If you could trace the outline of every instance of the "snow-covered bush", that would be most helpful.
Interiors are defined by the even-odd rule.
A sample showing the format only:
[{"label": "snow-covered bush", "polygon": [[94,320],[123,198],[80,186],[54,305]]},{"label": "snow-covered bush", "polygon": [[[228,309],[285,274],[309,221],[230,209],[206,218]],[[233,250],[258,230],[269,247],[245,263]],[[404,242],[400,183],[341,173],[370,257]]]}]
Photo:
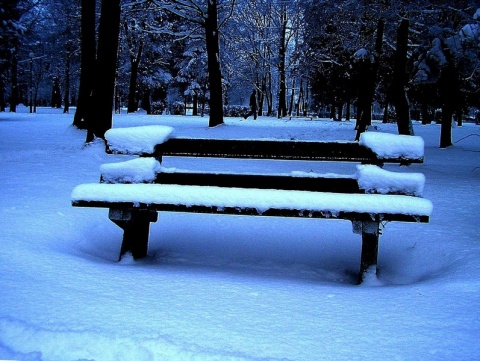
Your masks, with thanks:
[{"label": "snow-covered bush", "polygon": [[177,101],[172,104],[169,107],[170,114],[175,115],[185,115],[185,105],[184,103],[180,101]]},{"label": "snow-covered bush", "polygon": [[239,117],[243,116],[249,112],[249,107],[245,106],[237,105],[226,105],[228,106],[224,106],[224,116],[227,117]]},{"label": "snow-covered bush", "polygon": [[158,115],[160,115],[164,113],[166,106],[164,102],[162,101],[156,101],[151,103],[151,114]]}]

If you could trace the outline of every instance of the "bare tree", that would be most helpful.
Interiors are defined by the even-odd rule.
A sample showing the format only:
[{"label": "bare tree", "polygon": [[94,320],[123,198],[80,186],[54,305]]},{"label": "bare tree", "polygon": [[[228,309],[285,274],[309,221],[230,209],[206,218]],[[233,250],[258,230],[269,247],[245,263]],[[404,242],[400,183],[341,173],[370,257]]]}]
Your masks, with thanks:
[{"label": "bare tree", "polygon": [[[231,0],[227,5],[220,6],[218,0],[208,0],[204,1],[186,0],[177,1],[173,0],[153,0],[159,9],[172,13],[203,29],[206,44],[207,58],[207,64],[209,80],[210,100],[210,113],[209,126],[213,127],[223,123],[223,101],[222,78],[220,59],[219,32],[221,28],[230,17],[232,15],[235,4],[235,0]],[[221,9],[223,17],[219,20],[219,13]]]},{"label": "bare tree", "polygon": [[286,57],[287,25],[288,23],[287,10],[285,2],[281,2],[280,19],[279,56],[279,63],[278,67],[279,75],[279,88],[278,111],[278,118],[287,116],[286,84]]},{"label": "bare tree", "polygon": [[101,4],[101,10],[98,41],[97,56],[95,64],[95,76],[92,91],[92,98],[88,105],[88,109],[86,113],[88,131],[86,141],[87,143],[93,141],[95,137],[101,138],[105,138],[105,132],[112,127],[113,107],[118,44],[119,38],[120,16],[121,11],[120,0],[103,0]]},{"label": "bare tree", "polygon": [[74,117],[73,125],[80,129],[87,129],[87,113],[90,109],[91,95],[93,88],[94,80],[95,76],[94,71],[96,54],[95,25],[95,16],[96,0],[81,0],[81,66],[79,92],[78,98],[77,107]]},{"label": "bare tree", "polygon": [[357,120],[357,131],[355,140],[359,140],[361,135],[371,123],[371,108],[374,100],[375,88],[381,54],[383,50],[383,38],[385,22],[385,19],[379,19],[377,27],[377,32],[375,44],[375,49],[371,63],[370,60],[364,60],[365,68],[362,72],[364,77],[364,83],[359,92],[359,116]]},{"label": "bare tree", "polygon": [[413,129],[410,117],[410,109],[406,91],[406,87],[408,79],[406,71],[409,21],[408,19],[402,19],[397,34],[397,41],[393,79],[391,87],[391,91],[392,101],[396,110],[398,129],[399,134],[408,135],[413,135]]},{"label": "bare tree", "polygon": [[78,106],[74,121],[74,125],[87,130],[86,142],[92,142],[95,137],[104,138],[106,131],[112,127],[113,108],[119,34],[121,8],[120,4],[121,0],[102,0],[101,5],[101,10],[98,35],[98,45],[95,49],[95,16],[96,0],[82,0],[81,38],[82,42],[81,77]]}]

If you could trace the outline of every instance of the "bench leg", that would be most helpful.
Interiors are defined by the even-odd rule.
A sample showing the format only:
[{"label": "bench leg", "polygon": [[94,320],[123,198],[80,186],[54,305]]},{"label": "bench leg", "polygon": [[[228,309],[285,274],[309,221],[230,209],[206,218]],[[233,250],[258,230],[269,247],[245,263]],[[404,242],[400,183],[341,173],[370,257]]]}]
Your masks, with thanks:
[{"label": "bench leg", "polygon": [[363,282],[365,274],[369,268],[375,267],[375,272],[376,274],[376,269],[378,257],[378,248],[379,236],[381,232],[380,227],[380,223],[373,221],[352,221],[353,225],[354,233],[362,234],[362,248],[360,268],[359,277],[359,283]]},{"label": "bench leg", "polygon": [[130,251],[134,259],[138,259],[147,256],[150,222],[156,222],[158,218],[157,212],[145,210],[132,210],[110,209],[109,212],[109,219],[119,226],[124,231],[122,244],[119,259],[120,260],[124,254]]}]

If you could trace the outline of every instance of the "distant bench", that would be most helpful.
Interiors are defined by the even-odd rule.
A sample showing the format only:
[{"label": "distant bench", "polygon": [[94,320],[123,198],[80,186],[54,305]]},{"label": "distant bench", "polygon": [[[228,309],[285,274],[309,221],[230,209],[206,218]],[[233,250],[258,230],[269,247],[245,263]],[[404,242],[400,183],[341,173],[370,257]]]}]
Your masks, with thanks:
[{"label": "distant bench", "polygon": [[[427,223],[432,209],[431,202],[421,197],[425,180],[423,174],[391,172],[379,167],[385,163],[409,164],[423,162],[424,145],[422,138],[378,133],[364,133],[360,142],[330,142],[253,139],[202,139],[178,137],[173,136],[172,128],[159,126],[111,129],[107,133],[107,153],[136,155],[140,157],[123,162],[101,165],[101,183],[79,185],[72,191],[72,205],[78,207],[98,207],[109,208],[109,218],[124,231],[120,257],[130,251],[136,260],[147,255],[150,222],[157,222],[157,211],[262,216],[295,217],[350,220],[353,225],[353,231],[362,235],[362,246],[359,283],[363,280],[364,275],[369,269],[376,273],[379,236],[386,222],[416,222]],[[323,174],[298,171],[284,174],[258,173],[241,173],[229,168],[224,172],[208,172],[166,168],[161,165],[163,157],[202,157],[308,161],[349,162],[359,163],[355,175]]]}]

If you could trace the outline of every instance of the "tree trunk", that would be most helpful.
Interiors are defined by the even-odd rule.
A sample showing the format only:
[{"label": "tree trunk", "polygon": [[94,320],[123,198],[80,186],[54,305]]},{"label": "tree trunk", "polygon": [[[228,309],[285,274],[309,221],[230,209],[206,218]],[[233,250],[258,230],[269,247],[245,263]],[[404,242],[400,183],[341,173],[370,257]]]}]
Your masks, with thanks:
[{"label": "tree trunk", "polygon": [[10,112],[16,112],[16,109],[19,102],[18,81],[18,67],[17,48],[14,48],[12,55],[11,72],[11,84],[12,82],[10,105]]},{"label": "tree trunk", "polygon": [[362,106],[360,100],[360,96],[356,103],[355,109],[355,114],[356,122],[355,129],[357,129],[358,130],[360,126],[360,122],[361,116]]},{"label": "tree trunk", "polygon": [[266,84],[266,75],[262,76],[261,86],[261,90],[259,95],[258,108],[258,113],[259,115],[263,115],[263,110],[265,95],[267,91]]},{"label": "tree trunk", "polygon": [[305,118],[307,115],[308,117],[309,112],[310,108],[309,110],[310,103],[309,100],[310,96],[309,89],[310,87],[308,79],[306,82],[305,89],[306,89],[305,93],[303,110]]},{"label": "tree trunk", "polygon": [[387,98],[384,105],[384,111],[382,123],[386,124],[387,123],[389,122],[389,101]]},{"label": "tree trunk", "polygon": [[[41,78],[41,72],[38,72],[37,77],[34,84],[34,88],[33,107],[33,112],[35,113],[37,112],[38,96],[39,85]],[[60,102],[61,104],[61,99]]]},{"label": "tree trunk", "polygon": [[374,97],[376,80],[378,71],[380,58],[382,51],[383,36],[385,23],[385,19],[379,19],[377,26],[377,33],[375,46],[374,61],[371,65],[370,71],[367,71],[366,85],[364,90],[360,90],[360,94],[363,94],[360,101],[360,95],[359,98],[359,102],[358,106],[360,107],[359,111],[360,119],[357,119],[357,132],[355,140],[359,140],[361,135],[371,123],[371,109]]},{"label": "tree trunk", "polygon": [[330,110],[330,118],[335,121],[336,119],[336,108],[334,103],[332,103],[329,108]]},{"label": "tree trunk", "polygon": [[345,119],[346,121],[350,121],[351,115],[351,101],[350,96],[347,97],[346,106],[346,110]]},{"label": "tree trunk", "polygon": [[29,83],[29,97],[28,95],[29,101],[29,112],[32,113],[33,111],[33,59],[31,56],[30,60]]},{"label": "tree trunk", "polygon": [[192,115],[194,116],[198,116],[198,95],[197,91],[194,90],[193,99],[193,104]]},{"label": "tree trunk", "polygon": [[273,114],[273,102],[272,83],[272,77],[271,70],[269,67],[268,76],[268,83],[267,102],[267,116],[272,116]]},{"label": "tree trunk", "polygon": [[5,112],[6,108],[5,93],[5,84],[3,74],[0,74],[0,112]]},{"label": "tree trunk", "polygon": [[460,106],[457,103],[457,109],[455,113],[456,120],[457,122],[457,126],[462,127],[463,125],[463,112]]},{"label": "tree trunk", "polygon": [[449,104],[445,104],[442,107],[442,119],[440,139],[440,148],[446,148],[452,145],[452,124],[453,108]]},{"label": "tree trunk", "polygon": [[87,142],[92,141],[94,137],[102,138],[104,139],[106,131],[112,127],[112,123],[114,99],[114,94],[118,44],[120,21],[120,0],[102,0],[100,19],[95,82],[93,89],[93,107],[89,114]]},{"label": "tree trunk", "polygon": [[279,91],[278,118],[281,118],[287,115],[286,89],[286,38],[287,22],[287,18],[286,5],[284,4],[282,5],[281,24],[280,44],[279,51]]},{"label": "tree trunk", "polygon": [[421,105],[421,111],[422,125],[426,125],[431,123],[432,119],[431,115],[428,110],[428,106],[424,100]]},{"label": "tree trunk", "polygon": [[219,37],[218,30],[218,21],[217,0],[208,0],[207,15],[205,22],[205,28],[208,69],[210,93],[210,108],[209,127],[214,127],[223,123],[223,104],[222,77],[220,63]]},{"label": "tree trunk", "polygon": [[64,101],[64,108],[63,113],[69,113],[70,99],[70,76],[71,54],[71,43],[67,41],[66,48],[66,59],[65,76],[65,80]]},{"label": "tree trunk", "polygon": [[146,111],[147,115],[151,115],[152,114],[151,99],[151,93],[150,88],[147,87],[144,92],[142,99],[142,109]]},{"label": "tree trunk", "polygon": [[[59,78],[55,76],[54,79],[52,88],[51,101],[51,107],[54,108],[61,108],[61,99],[60,82]],[[33,88],[33,83],[32,85],[32,90]]]},{"label": "tree trunk", "polygon": [[438,86],[442,103],[442,121],[440,139],[440,148],[445,148],[453,145],[452,140],[452,119],[454,112],[457,107],[460,100],[460,87],[456,65],[452,56],[444,45],[444,52],[447,59],[447,64],[441,71],[439,82]]},{"label": "tree trunk", "polygon": [[132,58],[131,63],[131,70],[129,82],[129,89],[128,100],[127,113],[133,113],[137,111],[138,110],[137,93],[137,86],[138,68],[139,64],[137,60]]},{"label": "tree trunk", "polygon": [[96,0],[82,0],[81,5],[81,62],[80,81],[78,98],[76,111],[74,117],[73,125],[80,129],[87,129],[87,112],[90,108],[91,95],[93,87],[95,62],[96,53],[95,46],[95,16]]},{"label": "tree trunk", "polygon": [[344,104],[343,103],[339,103],[338,106],[338,119],[336,120],[341,121],[342,121],[343,115],[343,108]]},{"label": "tree trunk", "polygon": [[393,95],[391,100],[396,109],[397,126],[399,134],[406,135],[414,135],[412,124],[409,112],[409,103],[406,94],[406,90],[407,76],[406,72],[407,54],[408,39],[409,23],[409,19],[402,19],[397,32],[397,45],[391,94]]},{"label": "tree trunk", "polygon": [[128,24],[126,21],[124,24],[124,28],[129,48],[130,48],[130,60],[131,68],[129,86],[128,102],[127,113],[132,113],[138,110],[137,87],[138,71],[143,51],[143,42],[141,39],[135,56],[134,42],[129,31]]},{"label": "tree trunk", "polygon": [[304,97],[303,82],[303,78],[300,78],[299,93],[295,108],[296,112],[296,115],[299,116],[303,115],[304,107],[303,109],[304,103]]},{"label": "tree trunk", "polygon": [[288,115],[291,117],[292,116],[293,108],[295,93],[295,78],[293,78],[292,81],[292,86],[290,98],[290,102],[288,111]]}]

